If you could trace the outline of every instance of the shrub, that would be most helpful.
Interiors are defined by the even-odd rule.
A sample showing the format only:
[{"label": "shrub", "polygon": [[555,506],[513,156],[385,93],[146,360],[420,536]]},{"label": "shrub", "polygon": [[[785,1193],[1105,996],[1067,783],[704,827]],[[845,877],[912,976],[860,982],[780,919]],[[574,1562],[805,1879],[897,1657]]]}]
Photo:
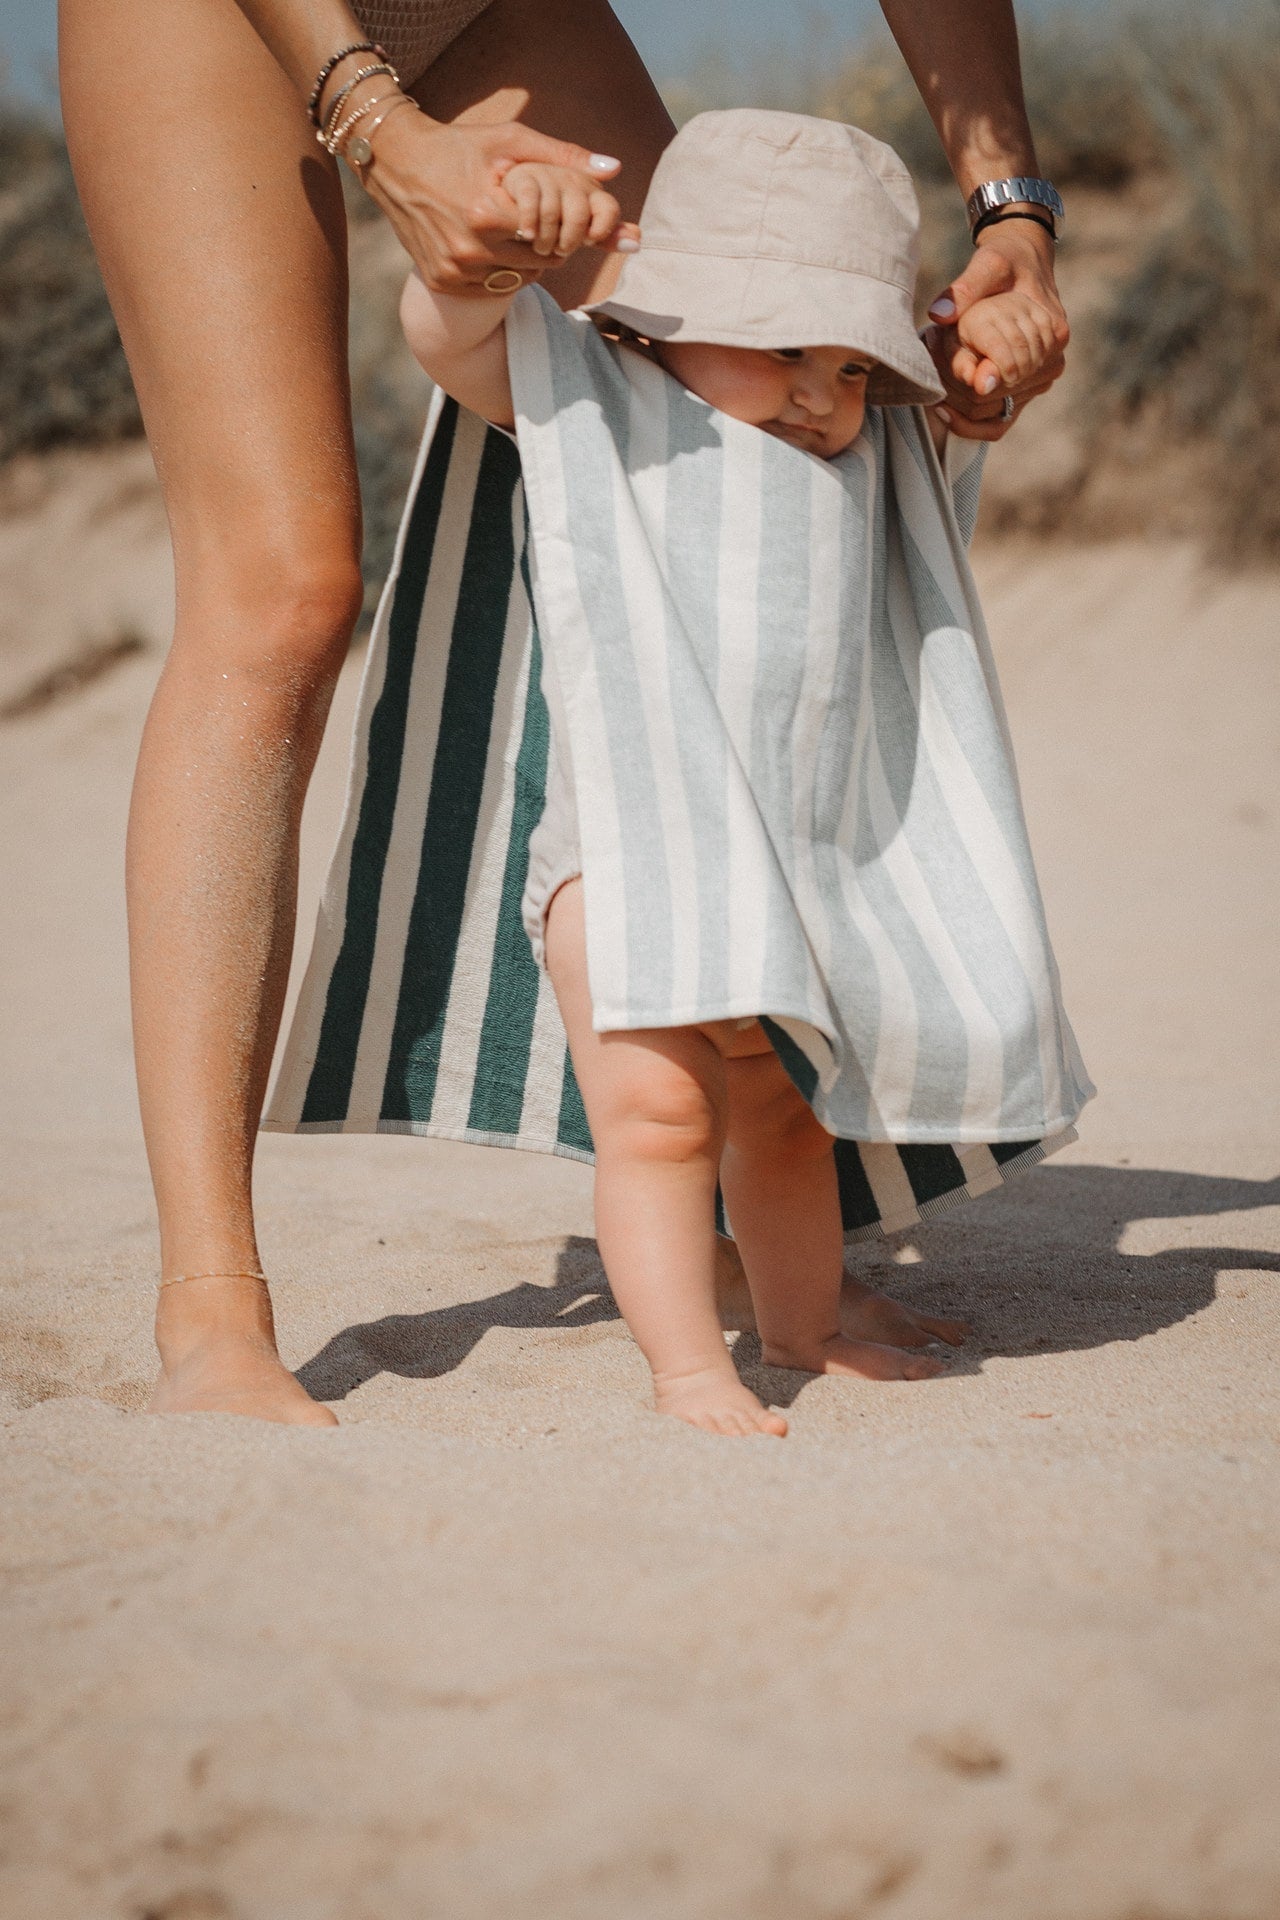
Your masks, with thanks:
[{"label": "shrub", "polygon": [[1280,127],[1274,106],[1280,91],[1280,0],[1268,1],[1229,25],[1195,15],[1171,27],[1153,22],[1135,29],[1145,93],[1163,164],[1175,185],[1172,216],[1150,239],[1133,270],[1115,287],[1086,344],[1104,407],[1095,445],[1101,449],[1115,423],[1141,423],[1155,448],[1198,448],[1202,453],[1202,520],[1212,549],[1224,561],[1280,555]]},{"label": "shrub", "polygon": [[128,370],[85,227],[65,150],[58,135],[31,119],[11,111],[0,116],[0,459],[66,442],[107,442],[140,432],[141,422]]}]

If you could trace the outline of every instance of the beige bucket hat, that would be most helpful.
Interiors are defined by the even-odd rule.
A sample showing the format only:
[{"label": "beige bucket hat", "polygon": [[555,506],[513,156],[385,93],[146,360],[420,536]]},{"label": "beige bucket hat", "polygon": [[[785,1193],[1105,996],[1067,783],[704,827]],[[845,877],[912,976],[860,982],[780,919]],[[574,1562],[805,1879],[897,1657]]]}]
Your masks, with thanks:
[{"label": "beige bucket hat", "polygon": [[907,169],[891,148],[854,126],[790,113],[752,108],[701,113],[687,123],[663,153],[642,209],[642,251],[627,258],[614,294],[591,310],[611,316],[646,337],[758,348],[834,345],[864,353],[881,363],[868,384],[868,401],[878,405],[929,404],[944,399],[944,390],[914,327],[913,298],[919,259],[918,204]]}]

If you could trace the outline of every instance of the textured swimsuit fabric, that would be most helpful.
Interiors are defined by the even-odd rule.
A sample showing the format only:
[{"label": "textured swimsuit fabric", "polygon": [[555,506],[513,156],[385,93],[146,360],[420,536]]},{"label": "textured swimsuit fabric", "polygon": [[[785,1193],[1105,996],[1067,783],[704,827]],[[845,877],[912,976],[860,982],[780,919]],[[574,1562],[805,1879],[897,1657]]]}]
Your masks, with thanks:
[{"label": "textured swimsuit fabric", "polygon": [[857,443],[827,462],[714,410],[641,354],[601,339],[585,314],[565,315],[537,288],[514,301],[507,325],[517,431],[529,513],[534,596],[553,713],[563,712],[581,836],[590,983],[597,1030],[663,1027],[765,1015],[790,1041],[788,1062],[825,1126],[846,1138],[927,1142],[1006,1141],[1068,1128],[1091,1092],[1062,1005],[996,681],[955,503],[972,527],[982,449],[953,438],[945,474],[919,408],[871,408]]},{"label": "textured swimsuit fabric", "polygon": [[382,46],[406,85],[417,81],[431,63],[487,6],[490,0],[357,0],[354,10],[369,37]]}]

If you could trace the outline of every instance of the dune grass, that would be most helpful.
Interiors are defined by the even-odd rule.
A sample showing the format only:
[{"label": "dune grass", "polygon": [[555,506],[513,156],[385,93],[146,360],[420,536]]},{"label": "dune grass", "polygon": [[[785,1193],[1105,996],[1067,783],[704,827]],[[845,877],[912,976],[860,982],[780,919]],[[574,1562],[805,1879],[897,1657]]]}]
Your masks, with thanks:
[{"label": "dune grass", "polygon": [[[1106,462],[1119,434],[1137,425],[1152,456],[1177,448],[1195,491],[1194,517],[1220,559],[1280,559],[1280,114],[1280,0],[1258,0],[1243,10],[1210,18],[1202,13],[1065,14],[1023,31],[1024,70],[1043,169],[1065,189],[1122,194],[1137,180],[1158,181],[1157,213],[1134,231],[1129,257],[1078,334],[1072,354],[1089,383],[1089,458]],[[136,401],[81,218],[61,140],[29,116],[0,104],[0,458],[69,441],[105,441],[140,431]],[[901,60],[886,37],[853,46],[816,41],[807,57],[741,69],[707,58],[666,89],[678,120],[704,107],[752,102],[850,119],[890,141],[904,156],[920,187],[925,230],[924,285],[940,285],[968,256],[962,212],[939,143]],[[357,275],[353,359],[357,442],[366,510],[366,570],[371,592],[385,569],[419,422],[379,347],[395,326],[384,284],[363,289]]]}]

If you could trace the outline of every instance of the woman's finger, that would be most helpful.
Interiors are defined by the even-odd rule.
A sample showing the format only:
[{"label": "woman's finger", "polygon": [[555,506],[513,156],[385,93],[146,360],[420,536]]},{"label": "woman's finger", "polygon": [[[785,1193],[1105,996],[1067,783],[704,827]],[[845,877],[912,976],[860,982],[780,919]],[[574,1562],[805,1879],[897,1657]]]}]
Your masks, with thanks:
[{"label": "woman's finger", "polygon": [[479,130],[496,166],[511,165],[521,161],[533,161],[586,174],[591,182],[611,179],[620,171],[621,163],[616,157],[592,152],[575,144],[546,136],[518,122],[510,122],[500,126]]},{"label": "woman's finger", "polygon": [[939,405],[934,409],[938,417],[956,437],[994,442],[1002,438],[1013,423],[998,416],[994,419],[974,420],[959,409],[948,405]]},{"label": "woman's finger", "polygon": [[636,223],[624,222],[617,227],[600,242],[593,242],[607,251],[629,254],[640,251],[642,244],[642,231]]}]

